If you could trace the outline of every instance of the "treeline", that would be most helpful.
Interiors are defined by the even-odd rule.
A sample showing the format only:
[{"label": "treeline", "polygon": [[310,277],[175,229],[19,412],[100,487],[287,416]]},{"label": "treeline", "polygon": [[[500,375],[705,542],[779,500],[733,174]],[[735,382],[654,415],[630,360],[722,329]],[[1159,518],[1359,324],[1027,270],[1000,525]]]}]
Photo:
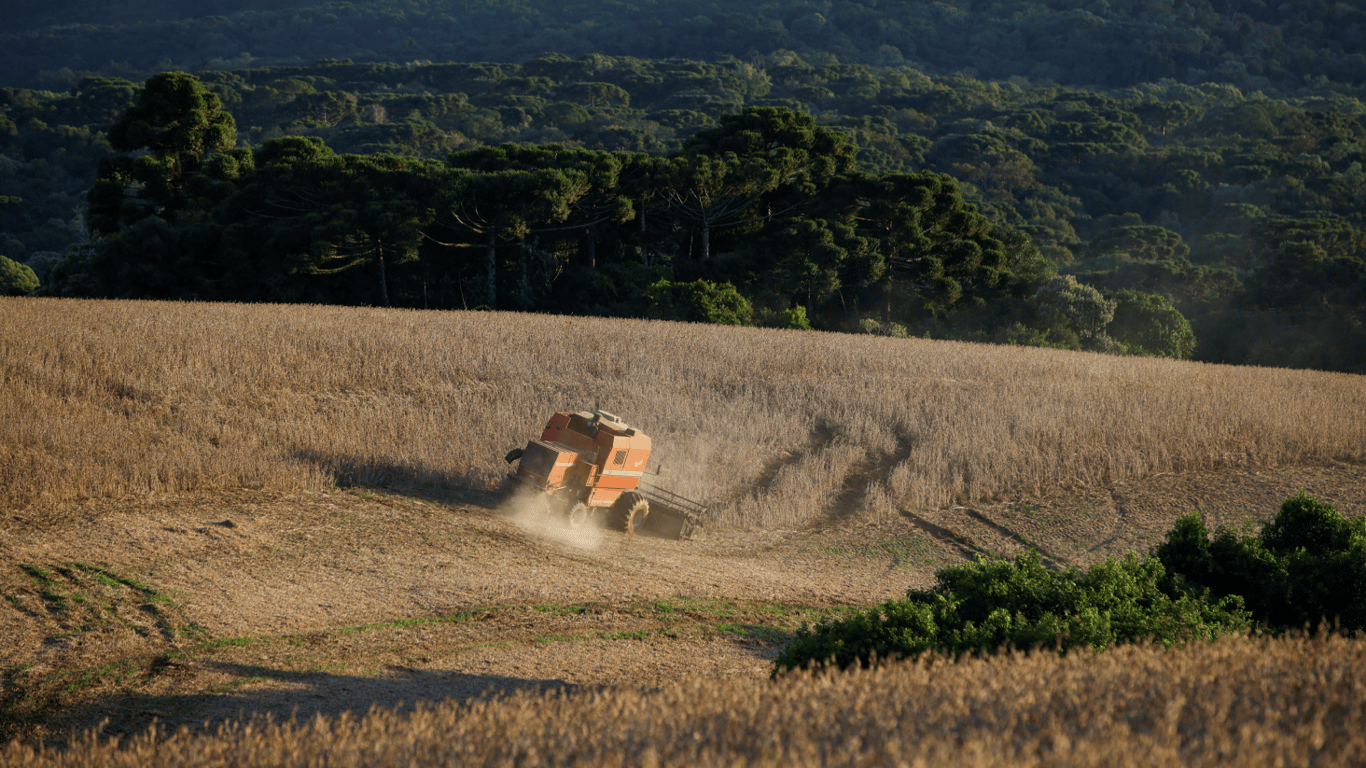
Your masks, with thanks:
[{"label": "treeline", "polygon": [[1080,86],[1121,87],[1168,78],[1191,83],[1220,82],[1246,90],[1295,91],[1309,81],[1359,89],[1366,80],[1366,61],[1359,44],[1366,36],[1366,11],[1354,4],[1314,0],[1289,4],[1252,0],[1166,0],[1162,2],[1051,0],[944,0],[940,2],[824,0],[794,5],[758,0],[647,0],[630,4],[528,0],[373,0],[363,3],[220,0],[187,6],[155,0],[112,5],[81,0],[58,0],[9,11],[10,28],[0,36],[0,67],[13,85],[66,88],[85,76],[114,74],[139,80],[161,70],[237,69],[253,64],[302,64],[321,58],[350,58],[360,61],[523,61],[545,52],[710,60],[732,55],[749,61],[786,50],[804,57],[877,65],[907,64],[938,74],[966,71],[988,81],[1019,77]]},{"label": "treeline", "polygon": [[173,73],[152,78],[139,101],[109,130],[111,144],[126,153],[103,159],[90,200],[90,224],[98,239],[50,272],[49,290],[65,295],[513,309],[812,327],[853,328],[870,315],[912,323],[949,319],[980,334],[1012,334],[1072,346],[1095,342],[1121,349],[1125,339],[1109,341],[1102,328],[1078,327],[1069,294],[1041,294],[1053,271],[1021,232],[992,222],[962,198],[953,179],[938,173],[863,173],[845,134],[818,126],[810,115],[779,108],[750,108],[688,138],[680,151],[664,157],[549,145],[510,144],[452,153],[445,162],[386,154],[337,154],[315,136],[270,139],[257,150],[235,148],[234,123],[217,98],[190,75]]},{"label": "treeline", "polygon": [[[488,63],[415,66],[322,62],[312,66],[205,74],[204,82],[237,119],[239,146],[256,147],[283,135],[314,136],[342,154],[386,153],[427,160],[510,141],[662,156],[682,151],[689,137],[752,105],[810,113],[818,126],[847,136],[860,167],[873,174],[933,171],[953,176],[962,195],[993,223],[1024,233],[1048,261],[1109,297],[1086,295],[1103,319],[1126,290],[1160,297],[1193,323],[1199,360],[1361,371],[1366,363],[1366,267],[1361,256],[1366,195],[1366,105],[1324,90],[1279,100],[1211,84],[1194,87],[1167,82],[1109,92],[984,82],[959,76],[933,77],[905,68],[815,64],[792,55],[760,68],[745,62],[661,61],[547,54],[521,65]],[[138,99],[141,86],[115,78],[89,79],[66,93],[0,90],[0,213],[4,227],[0,253],[32,266],[39,276],[86,232],[84,197],[99,159],[112,153],[102,131]],[[883,302],[868,327],[940,337],[995,338],[978,322],[905,310],[895,302]],[[721,227],[713,251],[721,261],[742,260],[738,246],[750,243],[750,229]],[[693,274],[666,248],[651,266]],[[598,267],[629,261],[615,245],[603,245]],[[705,272],[744,286],[747,277],[719,272],[713,264]],[[488,305],[465,290],[461,306]],[[802,305],[820,315],[815,294]]]}]

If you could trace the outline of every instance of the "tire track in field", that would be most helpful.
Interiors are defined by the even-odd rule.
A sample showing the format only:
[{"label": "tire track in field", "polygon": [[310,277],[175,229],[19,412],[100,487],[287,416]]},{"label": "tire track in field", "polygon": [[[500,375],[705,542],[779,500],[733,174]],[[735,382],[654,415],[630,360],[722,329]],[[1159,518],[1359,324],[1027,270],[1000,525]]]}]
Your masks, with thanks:
[{"label": "tire track in field", "polygon": [[996,522],[975,509],[967,507],[959,507],[967,516],[996,532],[1000,536],[1015,542],[1027,550],[1034,550],[1039,553],[1044,564],[1049,567],[1060,570],[1070,564],[1068,560],[1055,554],[1013,530]]},{"label": "tire track in field", "polygon": [[863,507],[871,489],[875,483],[884,483],[894,468],[909,458],[917,443],[914,437],[902,436],[897,439],[897,448],[890,453],[877,457],[866,455],[845,474],[840,490],[826,507],[826,511],[817,526],[822,528],[837,524],[855,514]]},{"label": "tire track in field", "polygon": [[1086,555],[1092,555],[1118,541],[1134,529],[1129,513],[1116,486],[1112,485],[1107,488],[1110,495],[1115,514],[1115,523],[1110,536],[1104,540],[1086,550]]},{"label": "tire track in field", "polygon": [[798,463],[810,455],[821,452],[833,442],[836,436],[834,430],[826,425],[818,425],[812,431],[804,447],[786,452],[767,461],[756,478],[744,486],[744,493],[763,493],[770,489],[783,469]]},{"label": "tire track in field", "polygon": [[965,559],[971,560],[980,555],[994,558],[994,553],[989,552],[969,539],[945,527],[933,523],[909,510],[901,510],[902,516],[919,528],[936,542],[951,549],[957,550]]}]

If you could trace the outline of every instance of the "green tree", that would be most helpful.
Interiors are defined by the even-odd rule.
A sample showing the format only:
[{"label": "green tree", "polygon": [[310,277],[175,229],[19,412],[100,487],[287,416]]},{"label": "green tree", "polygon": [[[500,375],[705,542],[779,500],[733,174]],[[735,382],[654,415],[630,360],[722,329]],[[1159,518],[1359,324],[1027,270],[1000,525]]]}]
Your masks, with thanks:
[{"label": "green tree", "polygon": [[816,307],[840,292],[848,284],[855,288],[865,288],[880,276],[881,258],[870,239],[859,236],[855,227],[841,222],[822,219],[797,218],[758,242],[758,246],[776,256],[776,264],[755,277],[793,300],[803,300],[803,306]]},{"label": "green tree", "polygon": [[498,308],[499,292],[498,245],[510,243],[518,244],[522,267],[523,304],[529,306],[526,239],[536,232],[560,229],[571,215],[574,202],[589,190],[590,185],[583,173],[570,169],[474,171],[458,168],[452,180],[436,198],[436,223],[454,234],[450,238],[432,239],[452,247],[476,247],[484,250],[487,306],[492,310]]},{"label": "green tree", "polygon": [[723,116],[719,126],[696,132],[685,143],[682,153],[663,162],[655,181],[672,216],[696,228],[700,234],[700,256],[704,261],[712,256],[712,236],[715,232],[793,214],[839,174],[855,169],[855,149],[843,133],[818,126],[810,115],[776,107],[756,107]]},{"label": "green tree", "polygon": [[1190,359],[1196,346],[1196,337],[1188,320],[1165,297],[1131,290],[1122,290],[1108,294],[1107,298],[1116,303],[1113,319],[1107,327],[1107,334],[1121,344],[1129,354]]},{"label": "green tree", "polygon": [[1035,295],[1034,300],[1039,313],[1054,331],[1062,338],[1075,338],[1081,348],[1096,351],[1116,351],[1114,343],[1106,333],[1106,328],[1114,318],[1117,304],[1107,299],[1095,288],[1078,282],[1072,274],[1052,278],[1039,288]]},{"label": "green tree", "polygon": [[518,171],[533,172],[559,172],[568,213],[564,220],[530,225],[527,234],[540,234],[559,231],[575,231],[584,234],[587,267],[597,267],[597,242],[601,227],[624,223],[636,215],[621,175],[640,158],[624,153],[568,148],[561,144],[533,145],[508,143],[497,147],[488,147],[451,154],[447,162],[453,167],[485,172]]},{"label": "green tree", "polygon": [[662,198],[671,216],[700,232],[700,258],[704,261],[712,256],[711,239],[715,231],[761,220],[767,215],[756,208],[764,194],[776,188],[782,181],[781,171],[759,158],[741,159],[733,155],[713,157],[706,154],[671,158],[663,163],[658,181]]},{"label": "green tree", "polygon": [[375,266],[379,305],[390,307],[389,272],[391,268],[417,259],[425,228],[431,223],[435,213],[428,204],[432,189],[422,189],[424,176],[410,159],[391,155],[345,156],[341,167],[327,168],[321,179],[316,176],[304,191],[304,198],[317,207],[305,216],[311,226],[313,247],[310,253],[296,262],[295,268],[310,274],[337,274],[367,264]]},{"label": "green tree", "polygon": [[95,185],[89,193],[90,221],[93,230],[108,234],[123,225],[152,214],[171,219],[179,209],[191,204],[198,189],[193,182],[201,166],[210,154],[232,150],[236,140],[235,120],[222,107],[218,97],[191,74],[167,71],[148,79],[136,104],[127,110],[109,129],[110,146],[121,153],[149,152],[141,156],[119,155],[101,159]]},{"label": "green tree", "polygon": [[833,187],[827,197],[838,210],[826,216],[849,221],[882,257],[883,270],[867,275],[882,290],[887,317],[942,316],[950,312],[1031,289],[1051,273],[1051,266],[1043,261],[1026,237],[993,222],[964,199],[956,182],[950,176],[929,172],[910,174],[856,175]]},{"label": "green tree", "polygon": [[96,77],[85,77],[70,91],[76,97],[82,118],[91,124],[103,127],[115,122],[128,109],[134,104],[138,94],[138,86],[131,82],[122,78]]},{"label": "green tree", "polygon": [[1182,264],[1188,264],[1189,247],[1185,245],[1180,234],[1159,226],[1147,225],[1134,225],[1114,228],[1103,231],[1091,241],[1088,250],[1093,257],[1108,256],[1144,261],[1167,261]]}]

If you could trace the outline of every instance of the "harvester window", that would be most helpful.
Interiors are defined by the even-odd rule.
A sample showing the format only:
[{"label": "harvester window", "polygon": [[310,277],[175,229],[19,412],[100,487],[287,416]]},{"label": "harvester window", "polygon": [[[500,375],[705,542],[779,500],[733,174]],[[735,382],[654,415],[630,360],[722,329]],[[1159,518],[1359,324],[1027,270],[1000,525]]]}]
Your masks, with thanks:
[{"label": "harvester window", "polygon": [[618,450],[615,454],[613,460],[613,465],[624,465],[627,457],[627,450]]}]

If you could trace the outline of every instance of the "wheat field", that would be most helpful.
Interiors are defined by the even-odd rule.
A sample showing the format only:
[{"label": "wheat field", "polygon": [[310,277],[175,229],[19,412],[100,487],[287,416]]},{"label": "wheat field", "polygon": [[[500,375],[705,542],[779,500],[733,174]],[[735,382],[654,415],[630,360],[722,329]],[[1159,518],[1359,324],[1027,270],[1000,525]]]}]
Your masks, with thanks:
[{"label": "wheat field", "polygon": [[1366,458],[1366,378],[1345,374],[1236,367],[1038,349],[853,335],[516,313],[444,312],[334,307],[95,301],[0,298],[0,508],[57,510],[78,500],[235,487],[294,489],[349,484],[488,490],[507,470],[500,457],[536,434],[552,411],[602,407],[654,436],[660,485],[712,504],[712,525],[780,529],[798,528],[859,509],[879,515],[1060,485],[1088,485],[1164,472]]},{"label": "wheat field", "polygon": [[281,723],[259,720],[222,726],[216,734],[146,732],[119,742],[89,735],[58,751],[13,742],[0,750],[0,763],[38,768],[177,766],[681,766],[1105,766],[1260,768],[1267,766],[1359,766],[1366,760],[1366,643],[1324,633],[1317,636],[1251,640],[1238,636],[1173,650],[1150,645],[1117,646],[1099,655],[1043,652],[951,660],[935,657],[851,673],[794,676],[774,682],[686,679],[654,692],[615,690],[561,694],[520,694],[468,704],[423,704],[409,714],[376,709],[365,716]]}]

